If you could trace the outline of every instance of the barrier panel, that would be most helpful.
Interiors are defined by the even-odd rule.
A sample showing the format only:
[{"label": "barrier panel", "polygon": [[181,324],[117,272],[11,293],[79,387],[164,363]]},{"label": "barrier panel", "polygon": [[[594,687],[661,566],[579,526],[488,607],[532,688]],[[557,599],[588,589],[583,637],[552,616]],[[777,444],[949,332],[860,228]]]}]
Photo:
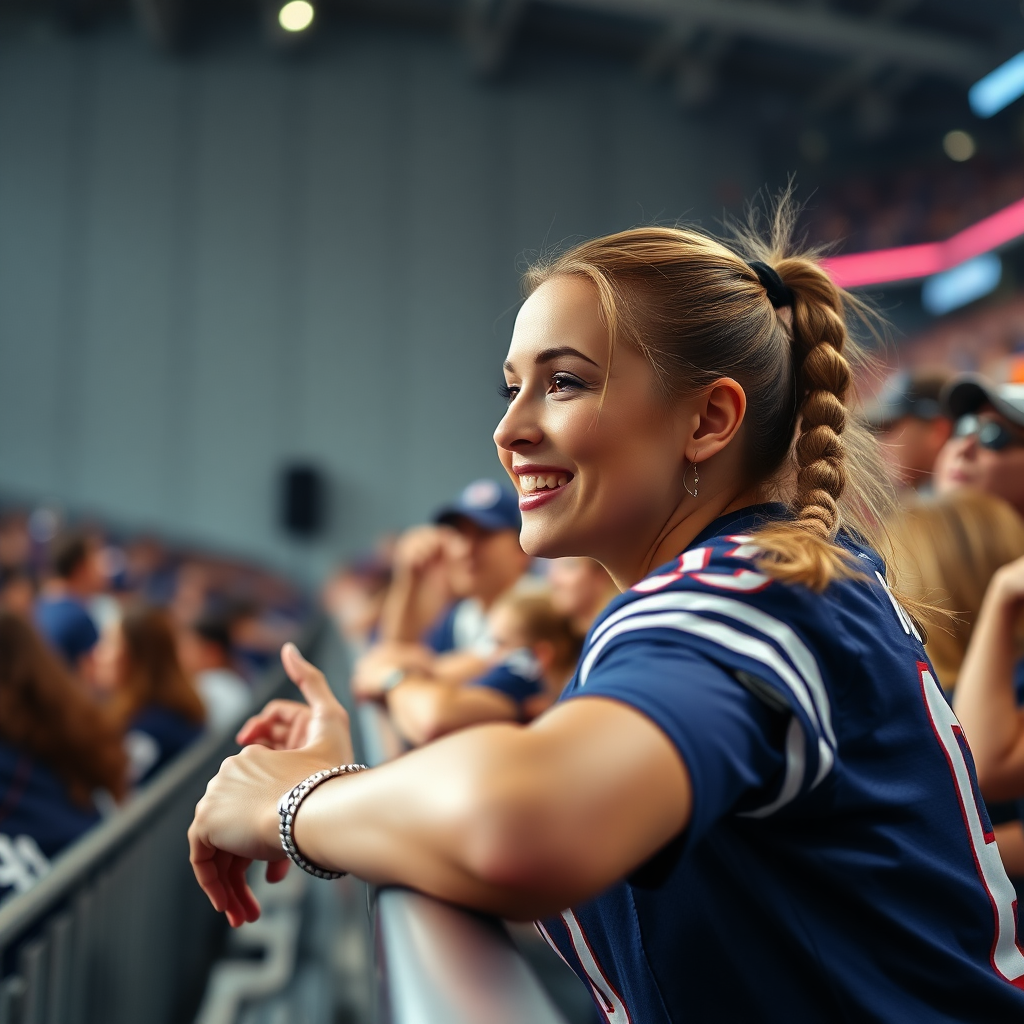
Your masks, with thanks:
[{"label": "barrier panel", "polygon": [[[195,806],[223,758],[237,750],[232,730],[208,734],[187,750],[123,808],[55,859],[52,869],[34,888],[0,905],[0,1024],[189,1024],[202,996],[209,968],[223,943],[227,923],[212,908],[195,882],[188,859],[187,832]],[[255,692],[259,703],[295,690],[280,668],[269,673]],[[314,660],[327,624],[318,622],[299,644]]]}]

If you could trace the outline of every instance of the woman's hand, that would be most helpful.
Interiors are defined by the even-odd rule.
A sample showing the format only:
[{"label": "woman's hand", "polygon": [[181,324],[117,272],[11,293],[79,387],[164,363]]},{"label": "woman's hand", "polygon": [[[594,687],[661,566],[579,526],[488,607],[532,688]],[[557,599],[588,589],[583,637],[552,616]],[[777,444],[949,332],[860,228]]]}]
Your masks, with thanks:
[{"label": "woman's hand", "polygon": [[262,713],[249,720],[239,733],[239,741],[249,744],[239,754],[226,759],[197,806],[195,818],[189,831],[190,857],[197,879],[217,910],[226,913],[233,927],[258,918],[260,907],[246,881],[245,872],[254,859],[268,861],[267,879],[274,882],[283,877],[289,865],[279,842],[277,804],[281,795],[313,772],[352,761],[352,750],[347,713],[331,692],[324,675],[289,643],[282,648],[282,661],[290,678],[297,684],[309,704],[286,701],[273,701]]}]

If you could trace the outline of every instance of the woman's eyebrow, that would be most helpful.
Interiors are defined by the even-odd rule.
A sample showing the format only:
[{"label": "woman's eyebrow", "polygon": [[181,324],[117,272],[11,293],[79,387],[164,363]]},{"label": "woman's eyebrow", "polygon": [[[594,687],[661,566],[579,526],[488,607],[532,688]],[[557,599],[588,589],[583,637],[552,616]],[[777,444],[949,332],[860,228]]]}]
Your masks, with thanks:
[{"label": "woman's eyebrow", "polygon": [[[600,365],[578,350],[570,346],[564,346],[542,350],[535,358],[535,363],[540,364],[548,362],[561,357],[570,356],[579,358],[600,369]],[[514,373],[515,369],[511,361],[507,360],[503,363],[503,367],[506,371]]]}]

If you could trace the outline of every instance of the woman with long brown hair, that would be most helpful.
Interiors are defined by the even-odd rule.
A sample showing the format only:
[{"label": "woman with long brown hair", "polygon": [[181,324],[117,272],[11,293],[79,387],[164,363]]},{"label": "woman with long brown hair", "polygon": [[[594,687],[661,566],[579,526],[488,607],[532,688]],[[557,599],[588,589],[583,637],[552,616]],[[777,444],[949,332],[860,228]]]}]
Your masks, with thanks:
[{"label": "woman with long brown hair", "polygon": [[139,605],[129,609],[121,621],[103,637],[97,659],[97,673],[104,688],[110,690],[112,712],[125,730],[131,765],[131,781],[137,784],[144,782],[196,739],[202,731],[206,715],[203,703],[191,678],[182,667],[173,623],[168,613],[158,608]]},{"label": "woman with long brown hair", "polygon": [[444,899],[515,918],[539,917],[545,935],[588,986],[606,1021],[657,1024],[688,1021],[945,1022],[1024,1020],[1024,954],[1016,944],[1015,894],[1000,861],[958,727],[933,675],[916,625],[889,589],[875,525],[885,505],[877,444],[851,416],[853,344],[846,323],[855,304],[810,256],[790,249],[782,216],[767,244],[722,243],[691,229],[641,228],[586,242],[530,274],[504,367],[508,408],[493,437],[520,496],[523,550],[541,557],[584,555],[601,561],[621,591],[591,628],[576,675],[553,708],[528,725],[503,722],[460,731],[369,771],[352,764],[347,718],[319,672],[287,644],[282,659],[310,704],[274,703],[241,730],[248,747],[224,763],[198,806],[190,833],[193,867],[214,905],[236,925],[260,912],[243,874],[253,858],[267,861],[273,879],[291,862],[321,875],[350,871],[377,883],[411,886]]},{"label": "woman with long brown hair", "polygon": [[49,860],[101,819],[95,800],[99,791],[116,801],[125,795],[126,761],[119,729],[47,646],[25,618],[10,612],[0,612],[0,895],[9,890],[23,891],[48,870]]}]

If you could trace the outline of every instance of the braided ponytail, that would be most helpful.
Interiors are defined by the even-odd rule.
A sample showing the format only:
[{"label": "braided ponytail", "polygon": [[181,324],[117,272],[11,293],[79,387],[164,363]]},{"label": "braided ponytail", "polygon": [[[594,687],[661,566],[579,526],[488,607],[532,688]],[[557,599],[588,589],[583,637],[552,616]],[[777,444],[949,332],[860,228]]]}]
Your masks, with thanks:
[{"label": "braided ponytail", "polygon": [[796,521],[769,528],[759,535],[767,571],[779,578],[803,583],[819,591],[833,579],[849,575],[854,567],[847,552],[833,543],[840,526],[847,525],[843,499],[849,484],[846,437],[850,422],[846,404],[852,388],[853,374],[844,352],[848,343],[843,294],[813,260],[792,257],[779,260],[775,269],[793,295],[791,333],[798,405],[796,439],[793,451],[796,467],[795,489],[788,502]]}]

